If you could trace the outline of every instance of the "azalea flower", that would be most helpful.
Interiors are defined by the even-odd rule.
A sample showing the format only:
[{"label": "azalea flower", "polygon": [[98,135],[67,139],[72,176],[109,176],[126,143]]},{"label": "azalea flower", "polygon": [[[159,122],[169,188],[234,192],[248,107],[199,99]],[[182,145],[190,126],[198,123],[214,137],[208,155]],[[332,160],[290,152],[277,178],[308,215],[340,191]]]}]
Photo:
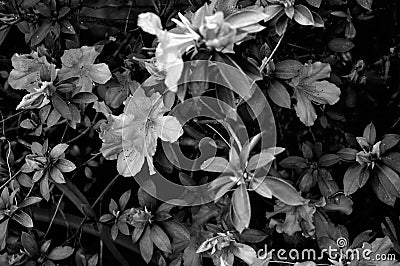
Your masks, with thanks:
[{"label": "azalea flower", "polygon": [[15,54],[12,58],[12,64],[14,68],[11,72],[8,81],[13,88],[18,90],[25,89],[30,93],[25,95],[16,108],[17,110],[22,109],[32,109],[37,108],[39,109],[48,104],[50,101],[47,96],[49,95],[48,87],[53,84],[53,82],[56,78],[58,70],[56,69],[54,64],[50,64],[47,60],[45,56],[39,57],[38,52],[33,52],[30,54],[21,55]]},{"label": "azalea flower", "polygon": [[182,55],[189,49],[197,44],[204,42],[208,48],[226,52],[233,52],[233,44],[243,41],[248,34],[258,32],[265,28],[257,23],[267,18],[264,13],[254,10],[245,10],[237,12],[225,17],[223,12],[219,11],[214,14],[214,5],[208,5],[207,3],[194,13],[191,20],[179,13],[179,19],[172,19],[178,26],[170,31],[163,30],[160,18],[156,15],[152,13],[143,13],[139,15],[138,24],[144,31],[157,36],[159,44],[156,49],[156,65],[158,70],[165,73],[165,83],[169,90],[176,92],[177,90],[176,86],[183,69],[183,64]]},{"label": "azalea flower", "polygon": [[195,40],[199,39],[200,36],[194,32],[179,34],[163,30],[160,19],[155,13],[141,13],[138,18],[138,24],[144,31],[157,36],[159,43],[156,49],[156,65],[159,70],[166,73],[165,83],[168,88],[173,91],[177,92],[177,83],[181,75],[183,68],[183,64],[182,55],[186,50],[194,45]]},{"label": "azalea flower", "polygon": [[108,67],[105,63],[93,64],[100,53],[93,47],[84,46],[77,49],[72,49],[66,50],[61,58],[62,66],[61,70],[59,72],[59,76],[61,80],[65,80],[71,78],[80,78],[76,81],[76,85],[81,87],[80,92],[91,92],[93,87],[94,83],[105,84],[112,76],[110,71]]},{"label": "azalea flower", "polygon": [[37,52],[33,52],[30,54],[22,54],[24,55],[14,54],[11,59],[13,68],[8,79],[8,82],[12,88],[19,90],[25,89],[29,92],[36,92],[41,86],[42,81],[41,76],[41,72],[48,72],[52,73],[52,78],[55,73],[55,65],[48,62],[45,56],[39,56]]},{"label": "azalea flower", "polygon": [[297,115],[306,126],[312,126],[317,118],[316,112],[312,103],[321,104],[327,104],[332,105],[338,102],[340,97],[341,91],[336,85],[327,81],[319,81],[330,76],[331,66],[327,63],[316,62],[311,64],[306,64],[299,70],[299,74],[290,81],[288,84],[294,88],[294,97],[297,101],[295,108]]},{"label": "azalea flower", "polygon": [[183,133],[182,127],[177,119],[172,116],[164,116],[164,113],[168,110],[164,105],[162,96],[158,93],[153,93],[150,97],[146,96],[142,88],[138,88],[136,92],[126,100],[125,105],[124,113],[118,116],[114,116],[110,115],[108,123],[101,126],[100,138],[104,141],[101,150],[104,157],[111,160],[118,159],[117,164],[117,168],[119,173],[124,176],[135,176],[141,169],[146,158],[149,169],[151,175],[155,174],[152,157],[154,156],[156,150],[158,138],[164,141],[175,142]]}]

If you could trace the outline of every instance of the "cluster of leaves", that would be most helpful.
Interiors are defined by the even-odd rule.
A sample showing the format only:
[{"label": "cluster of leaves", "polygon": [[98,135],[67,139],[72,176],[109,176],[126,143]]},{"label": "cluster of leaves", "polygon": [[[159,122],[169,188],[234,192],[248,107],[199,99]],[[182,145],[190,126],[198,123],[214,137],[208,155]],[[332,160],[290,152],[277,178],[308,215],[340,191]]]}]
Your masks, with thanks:
[{"label": "cluster of leaves", "polygon": [[[358,22],[374,16],[371,0],[259,0],[255,1],[219,0],[191,4],[184,12],[171,12],[171,4],[154,1],[153,12],[139,12],[136,29],[128,29],[131,12],[139,3],[132,1],[108,1],[95,9],[120,8],[126,5],[129,9],[123,31],[91,46],[81,45],[79,31],[83,28],[80,13],[85,7],[81,1],[31,0],[15,0],[0,4],[1,17],[0,45],[15,24],[32,52],[25,54],[15,53],[11,58],[12,70],[2,75],[7,79],[4,92],[21,101],[13,108],[21,112],[2,119],[0,155],[0,265],[96,265],[103,262],[103,244],[121,265],[131,265],[115,245],[134,251],[133,260],[142,258],[147,264],[197,266],[212,263],[217,266],[246,265],[256,266],[267,265],[276,260],[275,253],[265,259],[259,258],[256,251],[266,245],[272,248],[302,243],[321,250],[336,248],[340,259],[326,257],[314,262],[284,261],[299,266],[320,263],[332,265],[364,265],[370,262],[346,256],[349,249],[370,250],[374,254],[400,254],[398,230],[389,218],[377,229],[378,237],[369,230],[363,232],[350,223],[342,222],[356,211],[353,206],[368,207],[356,197],[364,197],[395,213],[400,195],[400,135],[392,133],[398,120],[379,141],[374,124],[370,123],[359,138],[349,134],[344,123],[343,106],[353,108],[354,87],[360,90],[368,83],[364,60],[353,61],[351,57]],[[215,201],[190,207],[176,199],[162,203],[154,197],[160,188],[151,180],[146,180],[141,188],[129,182],[129,190],[112,187],[119,177],[152,176],[159,172],[176,184],[178,179],[185,186],[205,185]],[[163,142],[179,144],[191,160],[202,156],[202,138],[214,139],[210,143],[218,152],[189,167],[182,167],[173,151],[161,148]],[[312,50],[283,39],[313,31],[313,37],[327,40],[311,54],[301,55],[292,49]],[[265,140],[274,135],[255,123],[268,118],[269,107],[265,95],[270,100],[278,134],[278,147]],[[62,240],[56,233],[51,241],[51,226],[64,226],[63,218],[74,234]],[[100,250],[85,245],[82,232],[102,238]],[[192,111],[200,115],[206,108],[216,114],[213,120],[203,117],[187,120]],[[218,99],[217,106],[207,105],[198,95]],[[394,47],[378,65],[399,56]],[[173,112],[175,106],[186,101],[193,103],[184,110]],[[290,134],[294,129],[299,144],[291,145]],[[380,261],[376,265],[400,265],[394,261]],[[16,116],[15,128],[5,126]],[[338,239],[346,239],[349,245],[339,246]],[[389,71],[385,68],[382,80],[388,80]],[[198,196],[194,193],[185,197],[193,201]],[[104,175],[117,174],[111,182]],[[322,33],[321,28],[328,29],[335,33]],[[245,126],[239,124],[238,116],[245,121]],[[40,230],[40,220],[48,227]],[[101,193],[92,188],[105,187]],[[396,103],[398,93],[391,97]],[[244,130],[250,137],[242,137]],[[7,133],[16,130],[16,136]],[[79,211],[83,218],[74,215]]]}]

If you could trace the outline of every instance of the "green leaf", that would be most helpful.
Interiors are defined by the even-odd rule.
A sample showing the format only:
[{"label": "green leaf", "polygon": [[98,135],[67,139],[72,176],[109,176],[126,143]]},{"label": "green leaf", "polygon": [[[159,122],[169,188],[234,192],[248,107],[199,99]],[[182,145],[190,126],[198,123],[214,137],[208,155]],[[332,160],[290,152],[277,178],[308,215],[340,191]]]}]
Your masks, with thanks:
[{"label": "green leaf", "polygon": [[261,138],[262,133],[259,133],[253,137],[244,144],[242,149],[239,154],[240,160],[244,165],[248,160],[249,154],[250,152],[255,146],[259,141]]},{"label": "green leaf", "polygon": [[231,172],[234,170],[229,167],[229,163],[225,158],[219,157],[212,157],[203,162],[200,167],[203,171],[214,172],[221,173],[226,171]]},{"label": "green leaf", "polygon": [[49,5],[47,5],[44,3],[40,3],[36,5],[36,10],[42,15],[46,17],[50,17],[51,15],[51,11]]},{"label": "green leaf", "polygon": [[37,203],[41,201],[43,199],[39,197],[30,196],[32,197],[29,197],[22,201],[18,206],[18,208],[23,208]]},{"label": "green leaf", "polygon": [[149,263],[153,255],[153,242],[151,238],[151,230],[149,226],[147,226],[139,241],[139,245],[141,254],[146,263]]},{"label": "green leaf", "polygon": [[371,121],[370,125],[369,123],[364,130],[363,134],[363,138],[365,138],[368,142],[371,146],[372,145],[375,143],[376,137],[376,131],[375,127]]},{"label": "green leaf", "polygon": [[337,152],[337,154],[340,158],[341,159],[347,161],[355,161],[357,152],[357,150],[350,148],[343,148]]},{"label": "green leaf", "polygon": [[299,4],[295,6],[295,11],[293,19],[298,23],[301,25],[307,26],[308,25],[314,25],[314,21],[313,16],[310,10],[306,7],[303,5]]},{"label": "green leaf", "polygon": [[272,154],[267,150],[262,150],[260,153],[255,155],[251,157],[246,168],[248,171],[252,171],[263,167],[272,162],[275,158],[273,154]]},{"label": "green leaf", "polygon": [[284,86],[279,82],[275,80],[272,80],[268,88],[267,93],[273,102],[279,106],[285,108],[290,108],[291,104],[291,101],[290,96],[288,92]]},{"label": "green leaf", "polygon": [[151,229],[151,239],[154,244],[162,251],[169,253],[171,253],[171,245],[170,241],[168,237],[165,233],[159,226],[154,224]]},{"label": "green leaf", "polygon": [[302,157],[296,156],[291,156],[286,158],[279,163],[282,167],[287,168],[306,168],[307,166],[306,160]]},{"label": "green leaf", "polygon": [[105,214],[103,215],[99,218],[99,222],[104,223],[106,223],[114,219],[115,217],[111,214]]},{"label": "green leaf", "polygon": [[20,210],[14,213],[11,218],[12,219],[17,222],[23,226],[28,228],[32,228],[33,226],[33,222],[31,217],[26,213]]},{"label": "green leaf", "polygon": [[312,144],[308,142],[306,142],[302,144],[302,153],[304,158],[308,159],[312,159],[313,157],[313,155]]},{"label": "green leaf", "polygon": [[342,38],[337,38],[333,39],[328,42],[328,48],[333,51],[336,52],[342,53],[350,51],[354,46],[354,45],[350,40]]},{"label": "green leaf", "polygon": [[61,8],[58,13],[58,19],[59,19],[65,16],[69,13],[71,9],[69,7],[65,6]]},{"label": "green leaf", "polygon": [[60,171],[64,173],[65,172],[70,172],[76,169],[76,166],[70,161],[66,159],[58,159],[55,165],[55,167],[59,169]]},{"label": "green leaf", "polygon": [[[139,203],[142,207],[146,206],[149,210],[153,210],[155,207],[157,203],[157,200],[145,190],[141,187],[140,187],[137,194],[139,202]],[[155,191],[156,188],[154,184],[150,185],[153,186],[148,190],[156,192]]]},{"label": "green leaf", "polygon": [[20,127],[27,129],[34,129],[35,127],[35,126],[30,119],[26,119],[24,120],[20,123]]},{"label": "green leaf", "polygon": [[389,167],[385,165],[377,164],[375,166],[375,172],[379,178],[379,180],[382,185],[387,193],[394,197],[400,197],[400,178],[398,174]]},{"label": "green leaf", "polygon": [[61,116],[69,120],[72,120],[72,115],[69,108],[68,104],[57,94],[54,94],[51,99],[52,103],[54,107],[58,112]]},{"label": "green leaf", "polygon": [[232,196],[231,216],[233,225],[239,233],[242,233],[244,229],[248,228],[250,222],[251,214],[251,209],[249,197],[245,184],[241,184],[234,192]]},{"label": "green leaf", "polygon": [[40,2],[40,0],[24,0],[21,5],[22,8],[27,9],[34,7],[36,4]]},{"label": "green leaf", "polygon": [[32,46],[36,46],[37,45],[43,41],[50,31],[51,27],[51,25],[50,21],[46,20],[44,20],[44,21],[40,27],[35,31],[31,40],[31,44]]},{"label": "green leaf", "polygon": [[242,10],[232,14],[225,18],[226,23],[230,23],[233,28],[238,29],[250,26],[268,18],[268,16],[264,13],[254,10]]},{"label": "green leaf", "polygon": [[40,192],[43,197],[46,201],[49,201],[50,197],[49,185],[48,181],[49,182],[48,178],[49,174],[47,172],[44,177],[40,179]]},{"label": "green leaf", "polygon": [[109,229],[108,228],[99,223],[97,223],[100,233],[100,237],[104,243],[105,245],[116,260],[123,266],[128,266],[130,265],[123,257],[119,251],[116,247],[114,243],[111,238]]},{"label": "green leaf", "polygon": [[264,8],[264,12],[266,15],[267,16],[266,21],[268,21],[274,18],[279,12],[283,10],[283,6],[281,5],[268,5]]},{"label": "green leaf", "polygon": [[50,175],[53,181],[57,183],[60,183],[61,184],[66,182],[64,177],[60,170],[57,168],[56,167],[52,167],[50,170]]},{"label": "green leaf", "polygon": [[318,161],[318,165],[322,167],[329,167],[335,164],[340,161],[340,157],[338,155],[334,154],[326,154],[322,156],[321,156]]},{"label": "green leaf", "polygon": [[385,165],[389,166],[391,168],[400,173],[400,153],[396,152],[392,152],[383,157],[381,159]]},{"label": "green leaf", "polygon": [[233,252],[235,256],[239,258],[243,261],[248,265],[250,265],[257,259],[257,255],[255,250],[251,247],[247,245],[240,243],[236,243],[235,246],[235,248]]},{"label": "green leaf", "polygon": [[322,0],[306,0],[308,4],[314,7],[319,8],[321,4]]},{"label": "green leaf", "polygon": [[282,61],[278,62],[275,66],[275,70],[274,74],[277,78],[284,79],[290,79],[298,75],[300,69],[304,66],[299,61],[290,59],[289,59]]},{"label": "green leaf", "polygon": [[49,155],[51,159],[56,159],[60,157],[64,154],[66,150],[69,146],[69,145],[65,143],[62,143],[58,144],[51,150]]},{"label": "green leaf", "polygon": [[223,80],[222,84],[230,89],[228,91],[233,91],[237,93],[245,100],[251,99],[251,89],[254,85],[254,81],[247,75],[245,73],[235,62],[226,55],[222,54],[216,54],[214,59],[218,62],[216,65],[218,72]]},{"label": "green leaf", "polygon": [[94,102],[98,100],[97,96],[92,93],[88,92],[80,92],[76,94],[71,98],[71,102],[77,103],[79,104],[90,103]]},{"label": "green leaf", "polygon": [[371,7],[372,7],[373,0],[356,0],[359,5],[368,10],[371,11]]},{"label": "green leaf", "polygon": [[367,168],[357,163],[350,166],[345,173],[343,181],[344,187],[344,191],[345,195],[350,195],[357,191],[361,186],[365,184],[369,177],[369,172]]},{"label": "green leaf", "polygon": [[300,194],[292,185],[285,181],[281,179],[271,176],[269,176],[264,179],[264,182],[269,189],[272,193],[273,197],[274,196],[284,203],[288,205],[293,206],[303,205],[306,201]]},{"label": "green leaf", "polygon": [[246,229],[239,235],[240,239],[241,239],[249,243],[257,243],[261,242],[267,238],[268,234],[262,231],[254,229]]},{"label": "green leaf", "polygon": [[125,209],[126,205],[128,202],[131,196],[131,190],[127,190],[129,191],[124,192],[119,199],[119,203],[120,209],[121,211]]},{"label": "green leaf", "polygon": [[26,251],[28,251],[31,256],[34,255],[36,255],[39,251],[38,246],[34,238],[29,234],[25,232],[22,232],[21,237],[21,242]]},{"label": "green leaf", "polygon": [[3,250],[5,248],[6,244],[7,235],[8,231],[8,227],[9,219],[6,219],[0,223],[0,250]]},{"label": "green leaf", "polygon": [[387,151],[395,146],[399,143],[400,139],[400,135],[394,134],[388,134],[386,135],[385,135],[381,142],[380,147],[380,153],[383,154],[387,152]]},{"label": "green leaf", "polygon": [[9,25],[2,25],[0,28],[0,47],[1,45],[4,41],[8,34],[11,28],[11,26]]},{"label": "green leaf", "polygon": [[68,246],[63,246],[65,247],[59,246],[55,248],[48,254],[48,256],[47,257],[52,260],[62,260],[67,258],[73,254],[74,250],[72,247]]},{"label": "green leaf", "polygon": [[267,185],[264,181],[266,177],[261,177],[263,178],[254,178],[252,179],[250,184],[250,188],[253,189],[260,195],[267,198],[272,198],[272,193],[270,189],[269,189]]},{"label": "green leaf", "polygon": [[49,128],[53,126],[58,122],[61,117],[61,115],[56,109],[52,109],[52,110],[49,115],[46,122],[48,127],[49,127]]}]

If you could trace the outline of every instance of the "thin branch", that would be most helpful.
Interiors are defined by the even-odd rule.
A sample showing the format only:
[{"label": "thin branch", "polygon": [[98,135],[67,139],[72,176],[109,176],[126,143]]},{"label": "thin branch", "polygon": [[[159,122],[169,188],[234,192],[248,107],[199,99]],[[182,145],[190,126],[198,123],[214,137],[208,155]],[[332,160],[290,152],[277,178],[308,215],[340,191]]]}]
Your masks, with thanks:
[{"label": "thin branch", "polygon": [[45,234],[44,233],[44,237],[45,239],[48,234],[51,228],[55,218],[57,214],[61,203],[64,196],[64,193],[62,193],[58,202],[55,210],[51,220],[49,224],[48,228]]},{"label": "thin branch", "polygon": [[96,206],[105,195],[108,191],[114,184],[120,175],[118,173],[106,187],[91,206],[92,209]]},{"label": "thin branch", "polygon": [[264,58],[262,62],[262,64],[259,69],[261,71],[263,71],[266,66],[270,61],[276,52],[280,45],[282,41],[286,31],[286,29],[282,34],[279,40],[278,41],[278,42],[274,49],[271,53],[269,57],[268,58]]}]

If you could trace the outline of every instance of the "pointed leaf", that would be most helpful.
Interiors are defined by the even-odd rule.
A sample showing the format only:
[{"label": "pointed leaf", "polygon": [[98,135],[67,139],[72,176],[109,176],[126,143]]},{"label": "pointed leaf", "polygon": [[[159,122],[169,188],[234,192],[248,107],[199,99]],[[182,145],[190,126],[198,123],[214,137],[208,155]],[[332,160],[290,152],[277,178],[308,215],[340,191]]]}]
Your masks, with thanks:
[{"label": "pointed leaf", "polygon": [[251,209],[249,197],[246,187],[243,183],[235,190],[232,196],[232,198],[231,215],[233,224],[238,231],[240,233],[249,226],[251,215]]},{"label": "pointed leaf", "polygon": [[306,201],[300,194],[292,185],[285,181],[281,179],[271,176],[269,176],[264,179],[264,181],[266,185],[272,193],[273,197],[274,196],[284,203],[288,205],[293,206],[303,205]]},{"label": "pointed leaf", "polygon": [[290,108],[291,102],[290,96],[288,92],[284,86],[279,82],[275,80],[272,80],[269,87],[268,88],[267,92],[272,101],[279,106],[285,108]]},{"label": "pointed leaf", "polygon": [[303,5],[300,4],[295,6],[294,20],[301,25],[307,26],[308,25],[314,25],[313,15],[309,9]]},{"label": "pointed leaf", "polygon": [[168,237],[162,229],[157,225],[153,225],[151,229],[151,239],[154,244],[161,250],[168,253],[171,253],[171,245],[170,241]]},{"label": "pointed leaf", "polygon": [[146,263],[149,263],[153,255],[153,243],[151,237],[151,230],[149,226],[147,226],[139,241],[139,245],[141,254]]}]

